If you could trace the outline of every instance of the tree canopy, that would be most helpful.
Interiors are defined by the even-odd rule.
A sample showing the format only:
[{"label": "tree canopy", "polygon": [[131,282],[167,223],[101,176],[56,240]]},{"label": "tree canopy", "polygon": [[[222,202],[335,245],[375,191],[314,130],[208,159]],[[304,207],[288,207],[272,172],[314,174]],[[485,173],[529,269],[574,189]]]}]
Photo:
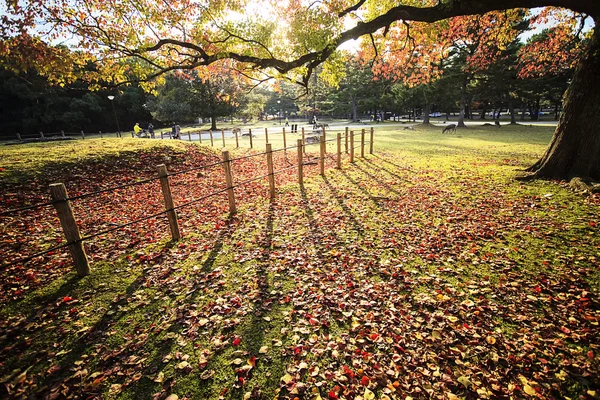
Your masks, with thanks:
[{"label": "tree canopy", "polygon": [[[565,111],[548,152],[532,169],[536,177],[568,178],[579,175],[600,180],[600,139],[592,132],[600,123],[597,111],[600,99],[595,97],[600,71],[600,34],[596,28],[589,33],[586,47],[564,46],[566,35],[575,31],[582,32],[583,22],[588,16],[596,23],[600,17],[600,5],[597,0],[416,0],[391,1],[357,0],[289,1],[209,0],[205,2],[190,0],[163,1],[133,0],[115,2],[99,0],[23,0],[6,2],[6,10],[0,19],[0,60],[5,68],[19,70],[34,68],[60,85],[82,76],[99,85],[139,81],[148,84],[161,81],[167,72],[175,70],[196,70],[199,79],[207,79],[220,73],[226,67],[257,83],[273,78],[285,78],[308,86],[314,72],[320,67],[325,80],[335,80],[341,66],[338,48],[350,40],[365,37],[362,54],[368,59],[390,61],[386,64],[374,64],[375,69],[408,81],[415,86],[440,76],[439,62],[452,50],[465,50],[466,73],[486,68],[499,57],[518,34],[517,23],[527,8],[548,7],[535,18],[552,20],[562,27],[546,34],[546,39],[525,48],[523,74],[530,74],[572,68],[578,58],[579,65],[563,103]],[[461,109],[464,109],[466,88],[470,80],[467,74],[462,82]],[[530,67],[536,61],[542,67]]]},{"label": "tree canopy", "polygon": [[[478,35],[480,39],[500,45],[510,36],[510,31],[499,32],[504,20],[512,18],[510,13],[497,13],[479,22],[475,29],[464,20],[447,20],[453,17],[482,14],[493,11],[544,6],[556,6],[593,16],[599,15],[599,6],[595,0],[510,0],[499,2],[493,0],[370,1],[325,0],[321,2],[217,1],[199,2],[191,0],[160,2],[146,0],[114,2],[98,0],[23,1],[6,1],[7,9],[1,20],[2,45],[0,51],[4,63],[17,68],[34,67],[60,81],[82,75],[93,81],[125,82],[132,79],[149,80],[173,69],[191,69],[218,64],[224,59],[232,59],[232,66],[259,79],[286,73],[306,85],[316,67],[330,59],[342,43],[370,34],[376,46],[385,36],[404,48],[405,52],[431,58],[443,51],[439,34],[447,44],[462,35]],[[441,26],[428,26],[437,21],[444,21]],[[91,62],[95,64],[95,69],[84,68]],[[136,64],[125,60],[137,59]]]}]

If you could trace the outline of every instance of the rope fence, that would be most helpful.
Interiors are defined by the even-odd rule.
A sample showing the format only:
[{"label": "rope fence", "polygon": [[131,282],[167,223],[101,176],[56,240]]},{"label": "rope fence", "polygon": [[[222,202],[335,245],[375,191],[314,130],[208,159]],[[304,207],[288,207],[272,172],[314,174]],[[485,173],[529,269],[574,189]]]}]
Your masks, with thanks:
[{"label": "rope fence", "polygon": [[[224,193],[228,194],[230,215],[237,212],[234,189],[243,187],[257,181],[268,178],[270,197],[275,198],[276,194],[274,177],[297,168],[299,185],[303,188],[304,167],[317,164],[313,162],[305,162],[306,147],[319,144],[321,153],[317,159],[320,170],[320,175],[325,176],[325,159],[337,161],[336,169],[341,169],[342,153],[350,154],[350,163],[354,163],[354,154],[356,149],[360,149],[362,158],[364,157],[365,145],[370,144],[369,154],[373,154],[373,141],[374,129],[370,129],[370,141],[365,141],[365,129],[356,134],[347,128],[343,131],[338,131],[333,139],[326,139],[325,128],[322,128],[318,143],[306,143],[304,139],[297,139],[297,145],[273,150],[270,143],[266,142],[266,151],[230,159],[228,150],[223,149],[220,161],[176,172],[168,172],[165,164],[157,165],[158,176],[69,197],[63,183],[50,184],[51,201],[2,212],[0,216],[12,215],[25,211],[43,208],[51,205],[55,208],[67,242],[52,248],[0,265],[4,269],[17,264],[22,264],[65,247],[69,248],[78,275],[82,277],[90,273],[89,261],[83,246],[84,242],[136,224],[166,215],[168,220],[172,241],[180,240],[181,235],[176,211]],[[150,183],[160,181],[165,207],[162,211],[141,217],[129,222],[113,226],[86,236],[82,236],[71,206],[71,202],[101,194]],[[212,168],[222,164],[225,177],[226,187],[201,197],[176,206],[174,205],[169,178],[190,172]],[[260,156],[266,156],[268,173],[239,182],[233,180],[232,163]],[[296,164],[275,171],[272,154],[297,149]],[[336,142],[336,153],[326,154],[327,144]],[[360,146],[355,146],[355,137],[360,137]],[[342,135],[344,136],[345,152],[342,151]],[[292,164],[285,156],[286,163]],[[285,127],[282,133],[285,137]]]}]

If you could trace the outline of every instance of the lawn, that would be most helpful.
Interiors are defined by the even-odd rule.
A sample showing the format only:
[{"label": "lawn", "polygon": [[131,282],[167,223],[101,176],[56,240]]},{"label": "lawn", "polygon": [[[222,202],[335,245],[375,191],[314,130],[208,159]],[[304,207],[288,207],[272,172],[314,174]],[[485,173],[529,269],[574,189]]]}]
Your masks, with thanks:
[{"label": "lawn", "polygon": [[[7,398],[140,398],[257,399],[590,398],[600,397],[600,234],[600,195],[573,194],[566,182],[537,181],[524,183],[514,178],[542,154],[552,135],[551,127],[473,127],[443,136],[440,128],[417,126],[415,131],[383,124],[375,127],[374,153],[351,163],[345,155],[341,171],[329,157],[325,177],[318,176],[318,165],[308,165],[303,189],[296,184],[295,149],[276,153],[276,170],[291,168],[276,177],[277,199],[270,202],[266,178],[236,189],[238,214],[229,216],[226,194],[178,210],[183,239],[171,243],[164,216],[92,239],[85,244],[93,273],[78,279],[64,250],[4,269],[1,279],[3,308],[0,314],[0,393]],[[47,184],[62,180],[71,196],[155,176],[156,164],[166,163],[170,171],[182,171],[218,160],[220,150],[186,141],[97,138],[91,140],[3,147],[1,151],[0,200],[3,210],[47,201]],[[157,184],[149,183],[82,200],[73,207],[84,234],[161,210],[162,202]],[[2,249],[8,261],[59,244],[62,234],[51,207],[0,218]],[[224,187],[221,166],[173,176],[171,182],[176,206]],[[264,156],[234,161],[233,174],[238,183],[266,173]],[[234,139],[225,140],[234,158],[251,154],[247,148],[235,149]],[[282,146],[282,135],[269,135],[275,149]],[[287,145],[292,146],[299,135],[289,135]]]}]

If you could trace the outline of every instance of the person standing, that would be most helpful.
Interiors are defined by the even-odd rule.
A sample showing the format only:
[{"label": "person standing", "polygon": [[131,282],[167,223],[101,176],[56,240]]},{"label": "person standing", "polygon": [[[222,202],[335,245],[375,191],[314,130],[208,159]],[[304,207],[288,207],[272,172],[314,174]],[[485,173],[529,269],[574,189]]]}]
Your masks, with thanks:
[{"label": "person standing", "polygon": [[171,128],[171,132],[170,137],[172,139],[176,139],[176,124],[174,121]]},{"label": "person standing", "polygon": [[151,138],[155,138],[154,127],[152,123],[149,123],[147,129],[149,134]]},{"label": "person standing", "polygon": [[175,127],[175,131],[176,137],[177,139],[181,139],[181,128],[179,124],[176,124]]}]

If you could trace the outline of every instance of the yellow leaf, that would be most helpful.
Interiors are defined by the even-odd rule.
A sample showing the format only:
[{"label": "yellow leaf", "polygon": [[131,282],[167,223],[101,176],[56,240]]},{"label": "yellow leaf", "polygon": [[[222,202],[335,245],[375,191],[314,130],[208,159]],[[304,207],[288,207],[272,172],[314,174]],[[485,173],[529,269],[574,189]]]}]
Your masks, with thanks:
[{"label": "yellow leaf", "polygon": [[536,390],[532,387],[531,386],[526,384],[525,386],[524,384],[524,389],[525,393],[531,396],[536,396],[537,394]]},{"label": "yellow leaf", "polygon": [[458,378],[457,381],[467,388],[469,388],[470,385],[471,387],[471,382],[468,377],[464,376],[462,376]]},{"label": "yellow leaf", "polygon": [[373,400],[375,399],[375,395],[372,391],[367,388],[365,388],[365,391],[363,396],[365,400]]},{"label": "yellow leaf", "polygon": [[287,374],[285,374],[281,379],[286,385],[290,383],[293,379],[293,377],[291,375]]}]

